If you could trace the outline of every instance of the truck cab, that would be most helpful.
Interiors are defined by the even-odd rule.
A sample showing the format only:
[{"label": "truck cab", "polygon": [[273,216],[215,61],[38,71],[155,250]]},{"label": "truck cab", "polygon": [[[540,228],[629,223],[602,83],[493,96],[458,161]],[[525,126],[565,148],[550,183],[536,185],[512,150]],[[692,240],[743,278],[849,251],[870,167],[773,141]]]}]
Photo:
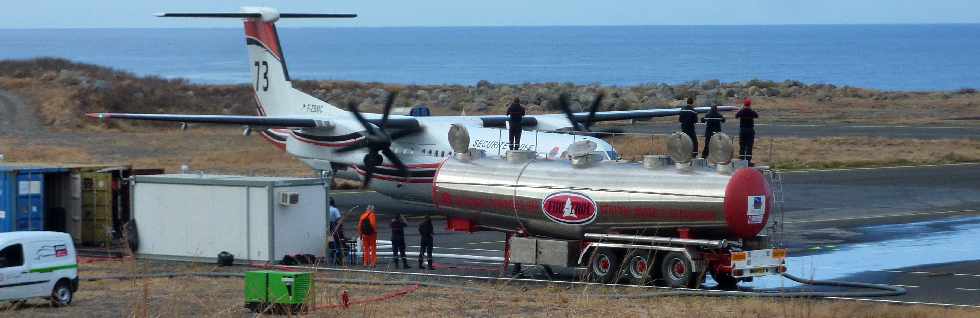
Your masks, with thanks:
[{"label": "truck cab", "polygon": [[78,279],[76,251],[70,235],[66,233],[41,231],[0,232],[0,301],[20,301],[35,298],[48,298],[55,307],[69,305],[72,301],[74,292],[78,290]]}]

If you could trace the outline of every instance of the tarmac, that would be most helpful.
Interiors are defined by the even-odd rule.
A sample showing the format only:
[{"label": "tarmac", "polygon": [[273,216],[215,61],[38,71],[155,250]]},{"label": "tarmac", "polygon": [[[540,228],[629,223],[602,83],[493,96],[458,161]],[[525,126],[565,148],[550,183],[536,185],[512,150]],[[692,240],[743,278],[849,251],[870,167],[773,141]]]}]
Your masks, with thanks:
[{"label": "tarmac", "polygon": [[[791,250],[790,272],[806,277],[904,285],[909,293],[899,297],[877,298],[869,301],[891,301],[980,306],[980,225],[980,164],[952,164],[948,165],[794,171],[782,173],[784,200],[782,207],[782,244]],[[458,233],[446,231],[444,220],[435,218],[435,249],[437,269],[426,273],[496,277],[502,275],[499,259],[503,254],[505,235],[497,232]],[[402,202],[370,191],[333,191],[332,195],[344,213],[354,207],[355,214],[347,218],[355,218],[367,203],[374,204],[379,214],[380,240],[388,240],[390,215],[401,212],[409,217],[409,228],[405,231],[409,252],[418,252],[418,236],[415,227],[422,214],[438,215],[432,206]],[[778,287],[785,283],[755,283],[743,284],[748,290]],[[855,260],[866,256],[853,253],[866,253],[868,258],[882,260],[870,265]],[[575,280],[574,272],[564,271],[558,279]],[[354,221],[347,220],[348,235],[353,235]],[[415,268],[417,260],[411,256],[409,264]],[[388,250],[380,250],[379,255],[386,259]],[[920,240],[929,244],[915,244]],[[530,273],[544,273],[539,269]],[[944,240],[948,236],[956,241]]]},{"label": "tarmac", "polygon": [[[929,125],[898,125],[840,124],[788,123],[757,123],[755,128],[757,136],[774,137],[798,137],[803,138],[826,137],[870,137],[893,138],[922,139],[943,139],[980,138],[980,127],[975,120],[963,120],[961,124]],[[609,125],[602,128],[621,128],[625,133],[651,134],[669,134],[678,130],[678,123],[662,121],[640,122],[630,125]],[[723,132],[733,135],[738,135],[738,128],[736,120],[729,118],[730,123],[725,125]],[[696,128],[699,135],[703,134],[703,124],[699,124]]]}]

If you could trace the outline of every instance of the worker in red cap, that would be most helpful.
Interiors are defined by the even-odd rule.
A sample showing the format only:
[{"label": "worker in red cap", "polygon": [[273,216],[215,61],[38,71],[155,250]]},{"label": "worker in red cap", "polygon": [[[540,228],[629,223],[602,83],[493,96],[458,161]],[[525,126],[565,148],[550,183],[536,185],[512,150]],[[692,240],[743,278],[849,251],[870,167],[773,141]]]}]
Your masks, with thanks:
[{"label": "worker in red cap", "polygon": [[739,149],[739,158],[748,161],[750,167],[755,165],[752,162],[752,150],[754,143],[755,134],[754,127],[754,120],[759,116],[751,107],[752,102],[750,98],[744,98],[744,106],[736,113],[735,117],[740,120]]}]

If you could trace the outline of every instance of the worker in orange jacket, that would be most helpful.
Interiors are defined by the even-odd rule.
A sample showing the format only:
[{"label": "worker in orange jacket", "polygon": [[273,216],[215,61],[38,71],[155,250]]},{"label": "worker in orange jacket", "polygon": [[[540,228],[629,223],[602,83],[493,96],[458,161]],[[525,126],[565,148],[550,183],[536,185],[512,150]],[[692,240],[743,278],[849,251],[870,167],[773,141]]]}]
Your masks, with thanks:
[{"label": "worker in orange jacket", "polygon": [[363,265],[372,267],[376,266],[377,260],[376,248],[377,232],[377,223],[373,205],[369,205],[365,211],[360,217],[357,228],[361,238],[363,255]]}]

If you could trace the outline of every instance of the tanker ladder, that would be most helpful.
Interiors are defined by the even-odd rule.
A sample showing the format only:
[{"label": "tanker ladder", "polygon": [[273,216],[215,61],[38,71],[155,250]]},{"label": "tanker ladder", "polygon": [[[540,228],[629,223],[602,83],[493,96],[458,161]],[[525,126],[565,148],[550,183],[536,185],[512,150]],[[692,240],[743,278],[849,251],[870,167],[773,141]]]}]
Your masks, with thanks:
[{"label": "tanker ladder", "polygon": [[721,289],[734,289],[739,281],[750,281],[755,277],[781,274],[786,271],[785,260],[787,250],[779,248],[746,249],[746,247],[767,245],[764,235],[757,240],[739,241],[695,239],[676,237],[586,233],[584,241],[563,240],[529,237],[512,237],[510,244],[510,261],[518,264],[585,268],[583,279],[606,284],[626,282],[636,285],[657,285],[678,288],[700,288],[707,274],[711,275]]}]

